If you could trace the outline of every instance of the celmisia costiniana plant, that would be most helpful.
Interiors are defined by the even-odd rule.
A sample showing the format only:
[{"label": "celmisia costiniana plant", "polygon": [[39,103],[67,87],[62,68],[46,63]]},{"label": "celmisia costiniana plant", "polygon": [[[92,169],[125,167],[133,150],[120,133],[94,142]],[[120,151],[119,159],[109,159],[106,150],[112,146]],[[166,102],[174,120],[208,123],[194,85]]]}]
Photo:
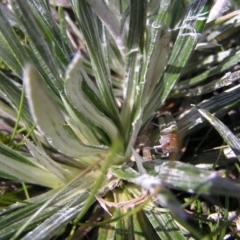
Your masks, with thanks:
[{"label": "celmisia costiniana plant", "polygon": [[[1,115],[15,122],[16,130],[12,136],[21,128],[24,136],[22,142],[13,147],[0,143],[0,176],[50,188],[46,193],[9,206],[0,211],[0,233],[1,239],[39,239],[50,239],[65,235],[69,239],[77,239],[77,236],[85,236],[87,227],[91,229],[97,226],[98,239],[185,239],[186,234],[190,234],[200,239],[202,235],[186,223],[188,217],[168,187],[196,194],[218,194],[227,193],[231,196],[240,196],[240,187],[221,177],[214,172],[197,168],[196,166],[166,159],[170,152],[176,150],[175,140],[178,129],[182,136],[201,122],[203,117],[216,126],[221,135],[229,130],[210,113],[215,102],[190,108],[176,118],[176,124],[181,123],[181,128],[161,128],[158,133],[159,142],[149,148],[162,152],[165,158],[145,162],[136,149],[137,139],[149,125],[156,113],[172,95],[179,96],[184,93],[186,86],[177,84],[191,57],[201,42],[207,41],[202,33],[206,25],[213,2],[209,0],[190,1],[154,0],[109,1],[97,0],[71,0],[71,18],[66,7],[50,1],[54,8],[45,0],[10,0],[8,6],[0,5],[0,56],[13,74],[0,73],[1,109]],[[231,74],[218,81],[220,87],[224,86],[235,77]],[[228,136],[227,143],[234,148],[237,156],[238,141]],[[232,94],[232,99],[220,104],[219,108],[232,104],[235,100]],[[213,84],[198,91],[203,94],[211,88]],[[29,151],[23,151],[21,147],[23,142]],[[200,77],[195,81],[201,81]]]}]

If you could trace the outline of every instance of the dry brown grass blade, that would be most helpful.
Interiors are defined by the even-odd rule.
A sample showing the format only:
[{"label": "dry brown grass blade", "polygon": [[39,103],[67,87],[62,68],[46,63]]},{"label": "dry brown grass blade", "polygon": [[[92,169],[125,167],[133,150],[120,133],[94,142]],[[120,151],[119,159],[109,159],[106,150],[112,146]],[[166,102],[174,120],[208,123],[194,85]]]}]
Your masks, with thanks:
[{"label": "dry brown grass blade", "polygon": [[95,195],[96,198],[99,203],[104,210],[111,216],[113,215],[109,212],[107,207],[114,208],[132,208],[148,200],[149,195],[149,191],[148,190],[144,190],[140,196],[131,200],[117,203],[104,200],[101,196],[97,195]]}]

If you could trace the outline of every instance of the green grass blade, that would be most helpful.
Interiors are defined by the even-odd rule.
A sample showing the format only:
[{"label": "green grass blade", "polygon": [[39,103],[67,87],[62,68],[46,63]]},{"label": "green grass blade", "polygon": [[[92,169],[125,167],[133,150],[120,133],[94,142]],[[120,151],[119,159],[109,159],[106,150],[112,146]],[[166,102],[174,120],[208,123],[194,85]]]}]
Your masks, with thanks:
[{"label": "green grass blade", "polygon": [[[101,227],[99,228],[97,240],[116,239],[115,238],[116,234],[115,227],[115,222],[113,222],[106,225],[108,227]],[[104,220],[109,220],[110,218],[110,217],[107,212],[106,214],[105,212],[104,216]]]},{"label": "green grass blade", "polygon": [[[121,125],[120,121],[119,114],[114,98],[111,81],[110,73],[110,69],[107,69],[105,63],[101,40],[103,36],[102,31],[103,26],[88,4],[84,1],[82,1],[80,6],[78,1],[74,0],[72,1],[75,13],[79,22],[80,27],[83,34],[91,61],[93,70],[103,101],[106,105],[106,109],[110,118],[114,120],[119,129],[121,129]],[[95,50],[98,49],[98,51]]]},{"label": "green grass blade", "polygon": [[[238,45],[237,47],[233,47],[228,49],[224,51],[219,52],[205,56],[204,57],[201,61],[196,60],[198,59],[192,58],[188,65],[184,68],[183,72],[183,76],[185,76],[185,75],[195,71],[204,71],[209,68],[214,66],[220,64],[232,56],[234,56],[239,49]],[[182,81],[174,87],[179,88],[177,87],[181,86],[181,82],[185,82],[183,81]],[[196,52],[193,53],[196,54]]]},{"label": "green grass blade", "polygon": [[[164,68],[165,68],[168,56],[169,44],[171,35],[171,31],[168,31],[161,36],[161,33],[160,28],[162,27],[159,27],[159,31],[158,33],[153,40],[154,44],[155,44],[153,49],[152,50],[151,57],[149,60],[149,66],[147,70],[146,81],[146,85],[144,88],[144,92],[150,96],[155,87],[157,82],[162,75],[163,73]],[[149,85],[149,87],[146,86]],[[144,101],[141,102],[144,103]]]},{"label": "green grass blade", "polygon": [[108,8],[106,4],[103,0],[97,1],[91,0],[87,0],[88,3],[92,8],[98,16],[100,18],[107,29],[111,34],[114,39],[116,43],[116,47],[117,45],[120,49],[124,47],[122,37],[122,33],[121,29],[120,24],[116,17]]},{"label": "green grass blade", "polygon": [[[167,46],[170,39],[170,34],[166,33],[163,37],[162,35],[162,30],[163,26],[159,26],[164,22],[164,18],[168,9],[170,2],[165,1],[163,5],[160,8],[155,21],[149,31],[151,35],[151,41],[149,46],[144,46],[147,48],[147,52],[146,61],[143,61],[141,68],[141,73],[139,77],[140,79],[137,86],[135,86],[136,90],[136,93],[134,97],[135,113],[133,116],[132,125],[132,130],[130,142],[131,147],[135,142],[140,128],[142,124],[142,116],[144,107],[149,96],[152,92],[160,75],[164,69],[167,57]],[[125,116],[126,119],[129,119],[130,113],[129,116]],[[133,81],[130,78],[129,81]]]},{"label": "green grass blade", "polygon": [[[231,107],[239,101],[240,93],[240,86],[238,85],[225,91],[217,96],[215,96],[198,104],[199,107],[204,109],[214,114],[219,117],[224,115],[227,114],[227,110],[233,108]],[[201,117],[200,113],[198,112],[196,108],[195,109],[194,107],[187,111],[183,114],[179,116],[178,123],[179,128],[178,132],[180,136],[182,136],[190,133],[191,132],[195,131],[201,127],[207,126],[206,125]]]},{"label": "green grass blade", "polygon": [[138,95],[139,88],[138,85],[140,85],[140,70],[142,66],[143,50],[143,46],[144,42],[143,39],[144,31],[144,27],[146,19],[146,2],[145,0],[140,3],[137,1],[132,1],[130,5],[130,13],[129,28],[134,30],[129,32],[129,35],[127,36],[126,51],[126,63],[124,80],[123,99],[123,105],[121,113],[121,117],[127,138],[129,136],[131,131],[131,127],[128,123],[133,121],[133,118],[135,114],[136,108],[135,106],[139,104],[139,102],[135,102],[136,95]]},{"label": "green grass blade", "polygon": [[[1,82],[0,87],[0,93],[4,96],[7,101],[15,111],[18,111],[19,105],[21,98],[21,90],[14,84],[12,80],[8,78],[5,74],[0,71]],[[23,104],[22,112],[22,116],[24,116],[24,119],[30,121],[31,121],[31,117],[25,100]]]},{"label": "green grass blade", "polygon": [[167,19],[168,15],[167,13],[169,9],[171,3],[172,2],[168,0],[161,4],[160,5],[156,18],[149,30],[151,35],[151,39],[147,51],[146,61],[144,63],[142,70],[142,78],[141,82],[145,82],[143,89],[142,104],[145,104],[146,98],[146,94],[148,98],[154,89],[157,82],[162,74],[165,67],[168,56],[169,40],[170,42],[171,31],[165,31],[169,24]]},{"label": "green grass blade", "polygon": [[[57,232],[60,228],[64,228],[76,215],[81,209],[83,205],[84,201],[81,205],[80,203],[79,206],[73,207],[66,206],[66,207],[53,214],[48,214],[50,217],[42,224],[34,229],[34,231],[30,232],[25,236],[21,239],[26,240],[30,240],[34,238],[37,239],[51,239],[51,234],[53,231]],[[78,198],[78,199],[82,201],[83,200]]]},{"label": "green grass blade", "polygon": [[21,76],[22,68],[26,59],[28,59],[26,50],[25,50],[18,37],[9,23],[5,17],[2,11],[3,11],[1,7],[0,9],[0,32],[1,30],[0,37],[0,41],[1,45],[0,49],[1,57],[6,64],[20,77]]},{"label": "green grass blade", "polygon": [[211,82],[201,86],[196,87],[196,88],[185,90],[181,90],[181,93],[173,93],[172,96],[175,97],[186,96],[190,97],[202,95],[207,93],[212,92],[223,87],[231,85],[231,84],[240,79],[240,71],[236,71],[232,73],[229,72],[225,74],[222,78],[212,81]]},{"label": "green grass blade", "polygon": [[[73,135],[77,135],[75,136],[80,139],[84,144],[89,145],[98,145],[104,142],[103,138],[101,135],[100,129],[98,128],[90,122],[83,118],[74,107],[69,101],[63,99],[64,106],[67,111],[69,116],[66,117],[66,121],[67,121],[70,127],[71,131],[71,134],[73,131]],[[102,138],[98,138],[99,134]]]},{"label": "green grass blade", "polygon": [[45,79],[48,79],[47,84],[49,84],[53,92],[58,95],[58,92],[61,92],[63,85],[60,79],[57,65],[56,60],[53,56],[52,46],[49,46],[46,41],[44,36],[45,36],[44,32],[39,26],[38,21],[31,8],[28,3],[22,0],[18,1],[12,0],[11,3],[13,9],[18,20],[24,28],[24,33],[26,36],[36,57],[34,58],[39,61],[35,65],[40,71],[41,74],[45,75]]},{"label": "green grass blade", "polygon": [[205,110],[201,108],[197,107],[198,110],[201,115],[208,120],[208,121],[219,133],[225,141],[231,148],[236,155],[238,159],[239,161],[240,159],[240,142],[238,138],[230,131],[228,127],[221,122],[221,121]]},{"label": "green grass blade", "polygon": [[[24,224],[18,229],[13,238],[14,239],[18,239],[19,234],[24,233],[22,232],[31,227],[32,222],[35,222],[41,220],[41,224],[37,226],[33,232],[26,232],[29,233],[25,236],[27,239],[29,235],[35,234],[35,236],[44,236],[44,239],[48,239],[53,231],[57,231],[59,224],[63,225],[69,221],[77,215],[79,210],[81,209],[86,199],[89,195],[89,191],[86,191],[86,187],[92,186],[98,174],[94,177],[90,175],[84,176],[84,174],[81,174],[63,188],[50,194],[48,194],[42,198],[34,200],[36,203],[40,202],[41,204],[34,212],[31,216],[27,216],[24,220]],[[60,217],[64,214],[64,209],[66,213],[66,217],[64,218]],[[51,211],[54,210],[54,212]]]},{"label": "green grass blade", "polygon": [[[18,179],[18,180],[41,185],[53,188],[59,187],[63,185],[62,181],[60,181],[58,177],[44,169],[42,169],[34,165],[33,163],[16,152],[12,150],[8,150],[7,152],[0,153],[1,171],[2,172],[4,173],[6,178],[14,179]],[[1,150],[5,150],[1,144]],[[25,174],[28,173],[28,175]]]},{"label": "green grass blade", "polygon": [[218,66],[213,67],[209,70],[204,71],[204,72],[197,76],[192,78],[189,80],[183,81],[178,84],[177,88],[183,88],[191,86],[193,86],[200,83],[205,80],[209,77],[216,75],[223,72],[236,65],[239,61],[239,57],[240,51],[237,51],[234,55],[228,58],[224,61],[217,65]]},{"label": "green grass blade", "polygon": [[[1,217],[0,223],[1,225],[0,231],[1,239],[10,239],[14,233],[16,231],[23,225],[26,220],[25,219],[33,214],[39,206],[39,204],[37,205],[31,205],[19,210],[16,212],[5,217],[6,216]],[[31,227],[33,227],[37,225],[41,220],[42,219],[38,219],[38,220],[32,222]],[[48,216],[52,214],[53,212],[49,211],[49,212]]]},{"label": "green grass blade", "polygon": [[149,210],[145,208],[144,211],[146,215],[151,223],[153,227],[156,231],[160,239],[164,240],[173,239],[177,239],[181,240],[186,239],[177,225],[174,221],[170,213],[166,212],[161,212],[161,210],[154,210],[154,208],[151,210]]},{"label": "green grass blade", "polygon": [[[73,51],[70,45],[68,40],[65,35],[64,30],[65,29],[61,28],[61,32],[59,27],[52,17],[51,10],[46,2],[42,0],[30,0],[29,3],[32,7],[33,11],[35,15],[38,20],[39,25],[40,25],[44,32],[48,42],[51,42],[52,46],[54,49],[55,56],[57,60],[58,67],[60,67],[61,65],[62,73],[64,73],[64,69],[67,65],[73,53]],[[61,22],[61,27],[65,27],[63,25],[63,18]]]},{"label": "green grass blade", "polygon": [[191,193],[204,194],[212,194],[236,197],[240,196],[239,186],[232,181],[220,177],[217,172],[213,172],[197,168],[189,164],[184,163],[175,161],[169,161],[155,160],[151,162],[145,162],[143,164],[147,171],[154,175],[156,174],[164,183],[168,187],[176,189],[180,189]]},{"label": "green grass blade", "polygon": [[189,9],[188,13],[183,21],[177,38],[171,53],[166,70],[156,86],[152,95],[149,100],[144,113],[144,119],[147,119],[155,109],[159,106],[164,103],[167,97],[179,78],[181,74],[183,69],[188,61],[193,52],[198,40],[199,36],[203,29],[202,20],[198,20],[202,16],[204,16],[204,20],[206,21],[209,10],[212,1],[199,1],[197,2],[193,2]]},{"label": "green grass blade", "polygon": [[75,175],[79,174],[79,170],[78,172],[77,169],[72,170],[72,171],[66,166],[67,167],[62,166],[58,163],[54,161],[41,149],[36,147],[34,144],[29,141],[30,140],[25,139],[26,144],[29,150],[34,157],[36,159],[52,173],[54,174],[65,183],[68,183]]},{"label": "green grass blade", "polygon": [[[0,102],[0,116],[4,118],[10,119],[11,121],[15,121],[17,117],[17,113],[9,106],[10,105],[1,101]],[[20,119],[19,126],[22,127],[24,126],[24,122],[21,120]]]},{"label": "green grass blade", "polygon": [[156,203],[164,207],[169,209],[172,214],[180,219],[186,220],[187,218],[186,214],[181,207],[180,204],[170,191],[165,187],[163,182],[158,177],[154,177],[148,174],[143,174],[138,177],[134,179],[130,180],[135,184],[140,186],[144,189],[148,189],[149,193],[154,195]]},{"label": "green grass blade", "polygon": [[[132,211],[134,222],[136,225],[136,227],[134,223],[135,235],[136,240],[141,236],[145,236],[145,239],[158,239],[157,235],[162,239],[171,239],[170,236],[177,236],[181,239],[185,239],[182,233],[176,224],[168,209],[160,209],[157,203],[148,202],[146,205],[140,206],[135,207]],[[129,196],[130,192],[134,197],[134,198],[138,198],[141,194],[141,190],[136,185],[132,184],[127,184],[126,189]],[[115,199],[115,202],[124,202],[124,200],[120,199]],[[119,198],[125,193],[118,192]],[[116,218],[119,217],[119,213],[117,216],[114,210],[113,214]],[[126,233],[130,230],[125,229]],[[123,225],[121,230],[123,231],[124,225]],[[123,222],[120,218],[120,223]],[[142,208],[143,206],[143,210],[139,210]],[[127,213],[131,213],[128,210]],[[123,214],[124,209],[122,209]],[[115,226],[117,227],[117,222]],[[117,229],[112,228],[117,231]],[[125,200],[129,200],[128,198]],[[135,229],[138,228],[138,230]]]},{"label": "green grass blade", "polygon": [[[62,207],[54,214],[49,218],[45,218],[46,220],[31,232],[30,232],[22,239],[26,239],[24,240],[35,238],[39,238],[50,239],[52,231],[57,231],[60,227],[68,224],[72,220],[77,217],[78,214],[86,208],[89,208],[96,199],[93,199],[87,203],[88,199],[92,196],[91,195],[88,190],[87,192],[85,189],[91,187],[94,183],[97,177],[97,174],[94,179],[91,174],[86,177],[81,177],[81,179],[74,181],[62,191],[60,193],[57,199],[55,199],[54,206],[58,202]],[[107,186],[98,191],[99,195],[103,194],[104,195],[109,191],[109,187]],[[37,218],[41,217],[41,213]]]},{"label": "green grass blade", "polygon": [[[185,191],[192,193],[205,194],[214,194],[232,196],[237,198],[240,194],[240,187],[233,182],[227,179],[221,178],[216,172],[212,172],[205,170],[197,168],[194,166],[180,162],[174,161],[175,162],[159,160],[155,160],[153,161],[148,161],[143,163],[143,165],[150,174],[155,176],[154,179],[149,176],[149,181],[151,184],[150,180],[158,182],[162,181],[164,185],[168,186],[168,187]],[[127,181],[132,182],[139,178],[139,174],[132,169],[128,167],[123,167],[119,168],[111,168],[114,175]]]}]

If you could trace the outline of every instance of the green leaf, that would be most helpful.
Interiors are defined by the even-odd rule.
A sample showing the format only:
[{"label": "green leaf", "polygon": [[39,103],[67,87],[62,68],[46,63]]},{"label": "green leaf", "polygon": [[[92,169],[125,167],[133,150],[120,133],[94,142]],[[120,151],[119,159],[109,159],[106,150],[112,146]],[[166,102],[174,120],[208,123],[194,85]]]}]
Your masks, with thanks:
[{"label": "green leaf", "polygon": [[168,212],[162,212],[158,209],[159,210],[154,210],[154,207],[152,210],[144,209],[144,211],[149,220],[159,236],[162,240],[175,239],[186,239],[177,225],[174,221],[171,216]]},{"label": "green leaf", "polygon": [[[234,47],[230,48],[225,50],[226,51],[216,52],[216,53],[205,56],[203,58],[201,61],[198,61],[195,57],[197,53],[196,50],[191,60],[184,69],[183,74],[183,76],[192,72],[199,71],[204,71],[209,68],[214,66],[220,64],[231,56],[235,55],[238,50],[239,50],[238,47]],[[182,85],[180,83],[176,85],[175,88],[177,88]],[[191,80],[190,78],[189,81]]]},{"label": "green leaf", "polygon": [[156,199],[156,203],[164,207],[169,209],[174,216],[176,216],[181,219],[186,220],[187,216],[185,212],[184,212],[176,198],[173,195],[164,185],[164,181],[163,183],[158,177],[154,177],[148,174],[143,174],[138,177],[130,181],[133,182],[133,183],[142,187],[142,189],[147,189],[151,195],[152,193]]},{"label": "green leaf", "polygon": [[207,70],[200,74],[195,77],[194,77],[189,80],[182,81],[178,84],[177,88],[179,89],[184,88],[191,86],[193,86],[200,83],[204,80],[210,77],[221,73],[227,70],[236,65],[239,61],[239,57],[240,51],[237,51],[236,53],[228,58],[224,61],[218,64],[217,66],[211,67],[211,69]]},{"label": "green leaf", "polygon": [[21,75],[21,71],[25,61],[28,59],[26,51],[24,47],[19,40],[18,37],[9,23],[5,17],[3,13],[4,9],[0,8],[0,51],[0,55],[4,62],[20,77]]},{"label": "green leaf", "polygon": [[[4,96],[7,101],[16,112],[18,111],[20,101],[21,97],[21,90],[15,85],[11,79],[7,77],[4,73],[0,72],[1,83],[0,86],[0,93]],[[22,114],[23,118],[27,121],[32,121],[29,110],[27,106],[26,101],[24,101],[22,110]]]},{"label": "green leaf", "polygon": [[[157,81],[158,81],[159,77],[162,73],[167,59],[167,45],[170,40],[170,36],[169,31],[163,36],[163,26],[160,27],[160,25],[164,20],[166,13],[167,15],[167,10],[170,4],[170,1],[166,1],[160,6],[155,22],[152,23],[152,27],[149,30],[151,37],[151,41],[149,46],[145,46],[147,49],[147,53],[146,60],[142,63],[140,76],[139,77],[140,79],[136,88],[136,92],[134,102],[135,107],[136,111],[133,117],[132,124],[132,131],[131,136],[130,143],[131,147],[135,142],[142,124],[142,116],[145,105],[147,100],[155,87]],[[139,66],[136,66],[136,71],[138,71]]]},{"label": "green leaf", "polygon": [[[216,114],[214,115],[220,117],[226,115],[228,110],[229,109],[233,107],[231,106],[237,102],[238,102],[240,94],[240,86],[238,85],[229,89],[218,95],[206,100],[202,101],[198,106],[210,112]],[[178,124],[179,128],[178,132],[180,136],[182,136],[190,133],[191,132],[195,131],[201,127],[202,127],[206,126],[206,122],[202,118],[200,114],[195,107],[194,107],[189,110],[184,112],[184,114],[180,115],[178,118]]]},{"label": "green leaf", "polygon": [[[34,229],[34,230],[30,232],[22,239],[28,240],[34,238],[50,239],[52,235],[50,234],[55,231],[56,231],[63,226],[65,226],[72,220],[85,208],[89,208],[96,199],[90,201],[92,202],[87,203],[87,199],[89,198],[90,194],[86,189],[94,185],[95,180],[99,176],[98,174],[94,177],[90,174],[74,181],[64,189],[57,193],[57,197],[54,202],[50,204],[56,206],[61,206],[52,214],[48,211],[52,209],[52,206],[48,207],[45,216],[41,211],[36,218],[32,219],[35,221],[40,218],[44,218],[45,221]],[[107,186],[99,190],[98,193],[100,195],[105,195],[109,191],[109,187]]]},{"label": "green leaf", "polygon": [[80,173],[80,169],[79,171],[76,169],[72,168],[72,169],[67,166],[62,165],[62,166],[58,163],[54,161],[41,149],[36,147],[34,144],[29,141],[30,140],[25,139],[26,144],[29,150],[34,157],[36,159],[52,173],[54,174],[65,183],[68,183],[72,178]]},{"label": "green leaf", "polygon": [[197,109],[202,116],[207,119],[212,126],[216,129],[225,141],[228,144],[235,154],[237,157],[239,161],[240,159],[240,142],[238,138],[232,133],[226,125],[225,125],[218,119],[208,112],[201,108],[197,107]]},{"label": "green leaf", "polygon": [[212,172],[205,170],[197,168],[189,164],[184,163],[176,161],[169,161],[156,160],[152,161],[144,162],[143,164],[147,171],[152,175],[158,176],[163,182],[168,187],[185,191],[192,193],[203,194],[213,194],[227,196],[238,197],[240,194],[240,186],[231,181],[220,177],[217,172]]},{"label": "green leaf", "polygon": [[145,108],[144,115],[144,122],[151,116],[151,113],[164,103],[170,92],[176,83],[179,78],[181,74],[183,69],[189,60],[189,59],[193,52],[199,38],[199,34],[202,30],[202,25],[198,22],[198,18],[203,14],[205,21],[209,12],[209,5],[211,1],[200,1],[194,2],[190,6],[187,14],[184,19],[179,32],[178,36],[176,40],[169,59],[166,70],[156,86]]},{"label": "green leaf", "polygon": [[83,79],[82,74],[80,69],[82,68],[82,63],[80,55],[76,55],[72,62],[69,66],[67,70],[65,84],[65,91],[67,96],[72,104],[82,115],[101,128],[106,132],[113,142],[117,137],[118,139],[119,135],[118,131],[116,127],[110,119],[108,118],[101,112],[89,101],[88,96],[83,93],[82,88],[82,83]]},{"label": "green leaf", "polygon": [[123,45],[122,34],[120,24],[116,17],[108,8],[106,4],[103,0],[96,1],[92,0],[86,0],[91,7],[97,15],[102,21],[105,26],[111,34],[113,37],[116,43],[116,44],[120,49],[124,47]]},{"label": "green leaf", "polygon": [[[182,232],[176,223],[174,219],[170,213],[168,209],[161,208],[159,207],[157,202],[149,202],[143,207],[142,211],[139,211],[140,214],[139,219],[140,224],[144,225],[143,229],[145,229],[144,233],[146,234],[147,238],[147,239],[154,238],[152,239],[157,239],[156,232],[160,238],[161,239],[185,239]],[[128,184],[127,187],[128,191],[132,193],[133,194],[135,198],[139,196],[140,196],[141,192],[137,186],[132,184]],[[152,226],[148,226],[150,222]],[[153,230],[154,232],[151,231]]]},{"label": "green leaf", "polygon": [[[1,236],[9,236],[4,239],[7,239],[15,233],[14,239],[18,239],[19,234],[20,234],[27,230],[27,234],[25,238],[32,238],[32,234],[36,236],[33,238],[41,238],[48,239],[52,236],[52,232],[57,231],[59,226],[63,226],[76,216],[83,206],[86,199],[89,195],[89,191],[86,191],[87,188],[92,186],[99,175],[97,173],[93,176],[90,174],[81,174],[75,178],[72,182],[65,186],[64,188],[49,192],[29,200],[32,204],[25,206],[21,203],[21,209],[15,211],[0,218],[0,232]],[[104,194],[110,189],[107,187],[102,189],[98,194]],[[29,232],[28,229],[32,229],[35,228],[34,232]]]},{"label": "green leaf", "polygon": [[[37,239],[51,239],[51,232],[60,230],[59,229],[59,228],[63,228],[75,217],[77,213],[81,210],[83,203],[75,207],[67,206],[63,208],[58,211],[55,210],[54,212],[50,213],[49,209],[46,215],[48,215],[44,218],[46,219],[44,223],[38,226],[33,230],[35,231],[30,231],[21,239],[26,240],[30,240],[34,238]],[[78,200],[82,201],[82,199],[78,197]],[[41,220],[40,216],[37,218]],[[33,221],[36,222],[36,221],[37,220]],[[48,218],[46,217],[49,216]]]},{"label": "green leaf", "polygon": [[[16,112],[7,104],[1,101],[0,102],[0,116],[6,118],[11,119],[12,121],[16,120],[17,116]],[[20,120],[19,125],[20,126],[24,126],[24,122]]]},{"label": "green leaf", "polygon": [[139,86],[140,88],[142,87],[143,94],[142,99],[142,104],[144,104],[147,99],[152,93],[159,79],[162,75],[167,62],[168,58],[169,43],[171,34],[171,30],[166,30],[169,23],[168,18],[168,14],[169,8],[172,2],[168,0],[160,4],[155,20],[152,24],[149,30],[151,37],[149,45],[147,49],[147,54],[146,59],[143,63],[141,82],[145,82],[145,84]]},{"label": "green leaf", "polygon": [[[240,196],[240,187],[236,184],[230,180],[221,178],[216,172],[212,172],[205,170],[197,168],[189,164],[184,163],[176,161],[153,160],[142,163],[144,167],[150,175],[154,175],[154,178],[149,177],[149,183],[146,179],[142,184],[148,184],[153,187],[157,184],[162,182],[165,186],[176,189],[186,191],[191,193],[204,194],[210,194],[225,195],[229,196],[236,197]],[[135,182],[135,179],[140,179],[141,176],[133,170],[126,166],[119,168],[111,168],[114,175],[130,182]]]},{"label": "green leaf", "polygon": [[[176,216],[181,219],[186,219],[186,215],[185,213],[180,206],[180,205],[176,199],[168,189],[164,186],[162,181],[158,177],[154,177],[147,174],[145,169],[143,168],[141,160],[139,155],[133,149],[133,154],[136,162],[139,169],[140,175],[128,180],[131,182],[142,187],[142,189],[148,190],[150,194],[155,196],[154,197],[156,198],[156,202],[162,206],[165,207],[169,208],[172,213]],[[128,177],[129,177],[129,172],[127,173]],[[113,171],[116,173],[115,171],[116,169]],[[119,171],[116,172],[119,173]]]},{"label": "green leaf", "polygon": [[2,144],[0,144],[0,158],[1,168],[0,175],[2,175],[2,177],[6,177],[10,179],[18,179],[18,180],[27,182],[41,185],[53,188],[62,187],[63,183],[59,178],[45,169],[39,167],[35,159],[32,161],[19,153],[13,150],[8,148]]},{"label": "green leaf", "polygon": [[[23,225],[27,218],[33,214],[39,206],[41,204],[37,204],[35,205],[30,205],[11,214],[4,216],[1,217],[0,223],[1,225],[0,230],[1,238],[4,239],[10,239],[15,232]],[[32,227],[36,226],[42,220],[40,217],[38,220],[32,221],[31,226]],[[47,215],[45,211],[42,215],[46,217],[53,213],[54,212],[54,208],[52,208]]]},{"label": "green leaf", "polygon": [[[68,63],[73,53],[73,50],[66,36],[64,37],[63,33],[63,29],[62,27],[60,32],[60,27],[59,27],[57,22],[55,22],[50,8],[48,4],[43,0],[36,1],[34,0],[30,0],[29,3],[31,6],[33,10],[34,15],[35,15],[39,25],[44,33],[46,40],[50,47],[54,48],[55,57],[57,61],[58,68],[61,68],[64,74],[64,70]],[[61,24],[63,24],[63,20],[62,18]],[[63,25],[60,26],[63,27]]]},{"label": "green leaf", "polygon": [[85,144],[87,145],[91,144],[92,145],[98,145],[101,143],[99,142],[104,142],[102,138],[98,138],[99,134],[102,137],[100,132],[98,128],[86,119],[81,116],[78,112],[79,111],[75,110],[71,103],[69,101],[62,99],[66,110],[67,110],[69,116],[66,116],[66,120],[70,127],[71,131],[72,132]]},{"label": "green leaf", "polygon": [[[60,80],[59,72],[60,68],[60,65],[57,65],[56,59],[53,57],[54,55],[51,47],[50,47],[45,39],[45,34],[43,30],[39,26],[39,22],[28,2],[21,0],[18,1],[12,0],[11,5],[18,21],[23,28],[24,33],[27,37],[33,52],[31,52],[32,55],[34,51],[34,57],[31,56],[31,58],[35,58],[35,62],[34,64],[44,78],[47,83],[55,93],[57,96],[62,89],[63,84]],[[64,69],[61,70],[63,72]],[[44,10],[44,6],[43,7]]]},{"label": "green leaf", "polygon": [[[208,22],[210,26],[213,25],[213,28],[209,35],[207,37],[207,41],[212,42],[217,41],[215,40],[220,41],[224,40],[234,33],[236,32],[234,31],[238,31],[240,23],[240,18],[238,13],[237,11],[225,15],[217,19],[211,24],[211,22]],[[217,29],[214,27],[217,26]]]},{"label": "green leaf", "polygon": [[90,6],[85,2],[87,1],[82,1],[80,6],[79,2],[75,0],[72,0],[73,8],[77,17],[83,35],[86,42],[86,46],[91,60],[92,67],[103,102],[105,103],[107,115],[114,121],[118,129],[122,129],[120,121],[119,113],[116,105],[112,89],[111,79],[110,74],[110,70],[106,66],[104,58],[102,42],[103,35],[102,30],[103,26],[98,17],[94,13]]},{"label": "green leaf", "polygon": [[143,47],[144,42],[143,39],[144,31],[144,27],[146,20],[146,4],[147,4],[145,0],[140,2],[133,0],[130,5],[130,12],[129,27],[133,31],[129,31],[129,35],[127,36],[126,51],[126,60],[124,81],[123,98],[123,105],[121,113],[121,117],[123,124],[125,128],[124,130],[127,140],[132,130],[128,122],[132,122],[135,114],[136,108],[139,102],[135,103],[135,99],[138,94],[140,89],[138,85],[140,85],[140,71],[143,58]]},{"label": "green leaf", "polygon": [[[171,31],[168,31],[161,36],[161,27],[155,26],[153,27],[155,28],[159,28],[157,34],[155,32],[155,35],[153,39],[154,47],[152,50],[150,59],[149,60],[149,65],[147,70],[146,79],[146,83],[144,89],[145,94],[149,94],[147,95],[150,96],[155,87],[157,82],[162,75],[167,62],[169,48],[169,44],[171,35]],[[142,100],[142,104],[144,103]]]},{"label": "green leaf", "polygon": [[181,90],[181,92],[176,94],[171,95],[174,97],[179,97],[181,96],[188,97],[186,96],[190,97],[202,95],[207,93],[212,92],[223,87],[231,85],[234,82],[240,79],[240,71],[236,71],[232,73],[230,72],[226,73],[222,78],[212,81],[211,82],[201,86],[195,87],[197,88],[191,89]]},{"label": "green leaf", "polygon": [[52,98],[43,84],[39,78],[37,73],[33,66],[27,65],[24,71],[24,82],[26,89],[26,94],[29,101],[30,108],[33,116],[38,126],[41,131],[45,136],[48,142],[63,154],[76,157],[93,155],[106,152],[108,150],[103,147],[93,147],[85,145],[78,140],[73,138],[68,135],[64,126],[65,120],[57,105]]}]

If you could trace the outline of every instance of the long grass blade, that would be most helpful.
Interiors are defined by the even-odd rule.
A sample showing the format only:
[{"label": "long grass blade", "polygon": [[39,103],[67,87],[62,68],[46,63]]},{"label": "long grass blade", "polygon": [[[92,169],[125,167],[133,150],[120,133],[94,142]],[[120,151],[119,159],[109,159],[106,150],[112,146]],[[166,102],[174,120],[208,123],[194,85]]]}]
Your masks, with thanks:
[{"label": "long grass blade", "polygon": [[[114,98],[111,81],[110,73],[110,69],[107,69],[103,56],[104,56],[103,52],[101,38],[102,40],[102,30],[103,26],[100,22],[98,17],[96,16],[91,8],[86,1],[82,1],[80,6],[79,2],[75,0],[72,0],[73,8],[77,17],[82,32],[85,40],[89,55],[91,59],[92,67],[103,101],[107,107],[108,115],[114,120],[119,129],[122,129],[120,121],[119,114]],[[95,50],[98,49],[98,51]]]},{"label": "long grass blade", "polygon": [[164,74],[157,84],[151,97],[149,100],[144,113],[144,120],[148,119],[151,114],[159,105],[163,104],[173,87],[175,85],[181,74],[184,66],[185,66],[193,52],[200,34],[202,31],[208,15],[211,5],[211,1],[202,0],[202,1],[193,2],[190,6],[187,14],[182,24],[177,38],[171,53],[166,70],[165,70]]},{"label": "long grass blade", "polygon": [[231,148],[236,155],[238,159],[239,161],[240,159],[240,143],[239,139],[235,136],[235,134],[230,131],[228,127],[221,122],[221,121],[205,110],[201,108],[197,107],[198,110],[201,115],[208,120],[208,121],[219,133],[225,141]]}]

